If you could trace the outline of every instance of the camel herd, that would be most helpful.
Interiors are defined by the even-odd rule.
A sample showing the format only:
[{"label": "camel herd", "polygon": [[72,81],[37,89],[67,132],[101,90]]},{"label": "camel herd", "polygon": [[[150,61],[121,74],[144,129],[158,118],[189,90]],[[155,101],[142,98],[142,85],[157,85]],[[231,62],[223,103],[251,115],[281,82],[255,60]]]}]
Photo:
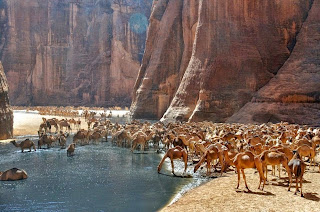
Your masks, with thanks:
[{"label": "camel herd", "polygon": [[[73,136],[72,142],[67,149],[67,155],[72,156],[75,150],[75,146],[82,145],[96,144],[103,141],[108,141],[108,137],[111,137],[111,143],[120,147],[130,148],[132,152],[139,148],[141,152],[151,147],[159,152],[163,150],[166,152],[158,167],[159,173],[166,158],[171,160],[172,173],[174,174],[174,159],[183,159],[185,167],[184,172],[186,172],[189,163],[194,164],[192,172],[196,172],[205,164],[207,176],[211,175],[212,167],[222,174],[233,166],[238,176],[237,188],[239,188],[241,173],[246,187],[249,190],[246,180],[244,170],[248,168],[256,168],[259,175],[259,188],[263,190],[268,176],[268,166],[272,166],[272,174],[276,176],[276,167],[280,179],[282,167],[283,167],[289,180],[288,186],[290,191],[293,175],[300,184],[302,197],[302,178],[306,168],[305,160],[309,162],[309,168],[313,169],[316,164],[314,160],[316,155],[319,151],[320,137],[320,128],[291,124],[284,122],[275,124],[267,123],[258,125],[252,124],[235,124],[204,122],[179,122],[166,124],[159,122],[152,124],[148,122],[142,122],[135,120],[125,124],[112,123],[104,113],[98,115],[94,112],[84,111],[83,115],[87,124],[87,129],[81,129],[81,120],[65,119],[59,120],[55,118],[49,119],[44,118],[39,128],[38,149],[45,145],[49,148],[55,145],[66,148],[68,136]],[[35,148],[35,144],[31,140],[27,139],[19,144],[15,141],[11,142],[22,150]],[[71,132],[72,128],[77,130],[73,135]],[[55,127],[55,133],[50,130]],[[296,193],[298,190],[298,185],[296,185]]]}]

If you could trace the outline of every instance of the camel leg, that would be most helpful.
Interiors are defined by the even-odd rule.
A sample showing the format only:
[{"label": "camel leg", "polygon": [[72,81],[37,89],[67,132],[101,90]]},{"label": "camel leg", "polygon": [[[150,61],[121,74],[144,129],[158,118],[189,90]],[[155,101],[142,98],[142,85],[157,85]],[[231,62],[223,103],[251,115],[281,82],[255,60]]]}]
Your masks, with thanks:
[{"label": "camel leg", "polygon": [[240,179],[240,171],[237,167],[238,180],[238,183],[236,189],[240,188],[239,187]]},{"label": "camel leg", "polygon": [[241,169],[241,171],[243,176],[244,182],[245,180],[245,185],[249,192],[250,190],[250,188],[249,190],[246,180],[245,174],[243,169]]},{"label": "camel leg", "polygon": [[267,180],[268,170],[267,165],[263,168],[265,168],[266,174],[266,181],[269,181]]},{"label": "camel leg", "polygon": [[173,159],[174,158],[170,157],[172,169],[172,174],[175,175],[174,170],[174,164]]},{"label": "camel leg", "polygon": [[31,152],[31,146],[29,149],[29,152]]},{"label": "camel leg", "polygon": [[295,194],[295,196],[298,191],[298,177],[296,177],[296,190],[294,194]]},{"label": "camel leg", "polygon": [[301,191],[301,197],[304,197],[302,189],[302,181],[303,181],[302,177],[303,179],[302,174],[299,178]]},{"label": "camel leg", "polygon": [[187,167],[188,155],[187,154],[183,154],[183,158],[185,165],[184,173],[186,173]]},{"label": "camel leg", "polygon": [[281,177],[281,173],[280,175],[281,172],[280,167],[280,163],[277,168],[278,168],[279,176],[279,180]]},{"label": "camel leg", "polygon": [[224,169],[224,161],[222,155],[223,154],[219,154],[219,161],[221,165],[221,176],[222,176]]},{"label": "camel leg", "polygon": [[209,160],[207,160],[207,175],[208,177],[211,172],[211,164]]}]

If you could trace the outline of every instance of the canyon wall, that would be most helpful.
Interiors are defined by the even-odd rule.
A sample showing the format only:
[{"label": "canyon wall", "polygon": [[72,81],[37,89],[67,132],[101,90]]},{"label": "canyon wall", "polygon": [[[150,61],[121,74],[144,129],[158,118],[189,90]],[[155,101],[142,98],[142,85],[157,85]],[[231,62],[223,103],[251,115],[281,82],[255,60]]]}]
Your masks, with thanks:
[{"label": "canyon wall", "polygon": [[0,55],[7,77],[10,89],[9,94],[12,105],[80,105],[97,106],[130,105],[133,86],[137,76],[145,46],[146,32],[152,4],[152,0],[22,0],[0,0]]},{"label": "canyon wall", "polygon": [[[319,0],[288,0],[252,1],[240,0],[230,1],[208,0],[191,1],[175,0],[159,0],[154,2],[151,15],[145,53],[135,86],[135,92],[131,110],[134,118],[144,118],[161,119],[167,121],[175,120],[190,121],[210,120],[217,122],[247,122],[286,121],[310,124],[320,124],[319,107],[320,78],[319,73],[319,62],[320,56],[319,49]],[[294,118],[290,117],[295,112],[300,113]],[[284,113],[289,107],[291,112]],[[305,118],[313,113],[314,117]],[[282,115],[275,115],[282,111]],[[269,105],[267,110],[265,104]]]},{"label": "canyon wall", "polygon": [[0,140],[5,139],[11,138],[13,134],[13,113],[9,105],[8,90],[8,86],[6,77],[2,65],[0,61]]}]

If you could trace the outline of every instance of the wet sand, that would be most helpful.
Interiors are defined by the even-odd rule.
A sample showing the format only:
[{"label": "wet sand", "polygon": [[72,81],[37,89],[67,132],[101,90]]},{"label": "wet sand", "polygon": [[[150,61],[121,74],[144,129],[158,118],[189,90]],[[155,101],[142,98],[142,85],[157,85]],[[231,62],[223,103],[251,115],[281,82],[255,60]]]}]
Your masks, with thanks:
[{"label": "wet sand", "polygon": [[[319,211],[320,205],[320,177],[319,168],[315,167],[314,171],[307,170],[304,176],[303,190],[305,198],[300,197],[300,193],[294,196],[295,186],[294,182],[290,192],[288,192],[287,179],[283,178],[279,179],[278,177],[268,174],[269,185],[266,185],[264,191],[258,190],[259,176],[254,169],[249,169],[245,170],[248,185],[252,192],[245,192],[245,188],[243,179],[241,174],[240,188],[235,190],[237,183],[237,176],[233,171],[223,174],[223,176],[212,180],[194,189],[189,191],[173,204],[165,207],[161,211],[165,212],[182,211],[265,211],[309,211]],[[281,173],[284,178],[286,175]]]}]

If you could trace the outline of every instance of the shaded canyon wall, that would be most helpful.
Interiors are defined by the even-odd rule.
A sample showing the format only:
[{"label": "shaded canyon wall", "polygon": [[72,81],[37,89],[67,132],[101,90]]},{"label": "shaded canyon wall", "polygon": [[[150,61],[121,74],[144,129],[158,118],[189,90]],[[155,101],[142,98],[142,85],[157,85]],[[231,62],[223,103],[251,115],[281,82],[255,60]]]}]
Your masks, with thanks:
[{"label": "shaded canyon wall", "polygon": [[137,76],[145,46],[146,32],[152,4],[152,0],[22,0],[0,0],[0,22],[1,26],[0,55],[8,80],[10,88],[9,94],[12,105],[80,105],[97,106],[130,105],[133,86]]},{"label": "shaded canyon wall", "polygon": [[11,109],[10,109],[8,93],[8,86],[6,77],[2,65],[0,61],[0,140],[5,139],[11,138],[13,134],[13,113]]},{"label": "shaded canyon wall", "polygon": [[176,120],[192,121],[209,120],[217,122],[257,122],[278,121],[282,120],[291,122],[320,125],[319,105],[320,79],[320,58],[319,37],[320,33],[319,0],[248,1],[244,0],[229,1],[209,0],[190,1],[176,0],[159,0],[154,2],[151,15],[145,53],[135,86],[135,92],[131,110],[134,118],[146,118],[161,119],[165,121]]}]

